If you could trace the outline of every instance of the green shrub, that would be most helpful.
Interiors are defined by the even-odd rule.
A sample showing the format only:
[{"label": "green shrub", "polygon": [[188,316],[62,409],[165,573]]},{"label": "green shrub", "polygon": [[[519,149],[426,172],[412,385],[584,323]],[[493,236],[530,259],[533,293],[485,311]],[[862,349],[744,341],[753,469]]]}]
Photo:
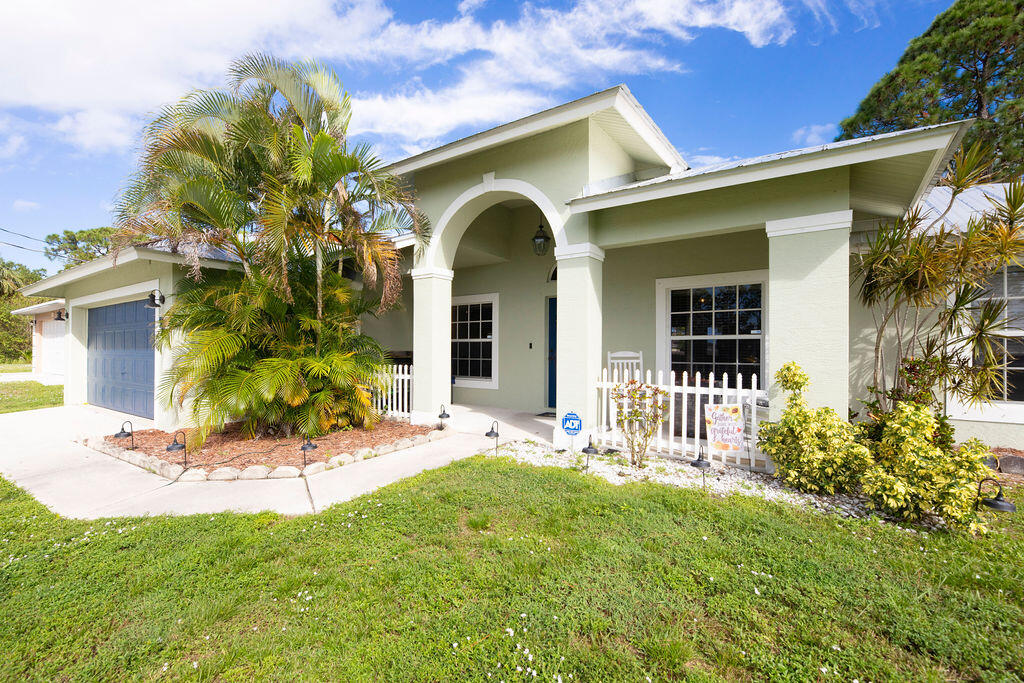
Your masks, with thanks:
[{"label": "green shrub", "polygon": [[985,529],[975,509],[978,482],[987,474],[987,468],[984,462],[989,453],[987,447],[977,439],[971,439],[960,447],[943,447],[942,430],[931,407],[915,403],[899,402],[895,408],[872,423],[865,423],[860,429],[862,435],[882,433],[877,439],[861,437],[872,453],[872,463],[864,474],[862,484],[863,492],[877,509],[908,520],[918,520],[928,512],[940,516],[952,527],[961,527],[976,531]]},{"label": "green shrub", "polygon": [[776,475],[787,484],[802,491],[830,493],[851,492],[858,488],[860,477],[870,463],[869,449],[855,441],[855,428],[830,408],[810,409],[803,394],[810,379],[795,362],[782,365],[774,378],[789,395],[780,421],[762,423],[758,437],[758,448],[771,458],[776,467]]}]

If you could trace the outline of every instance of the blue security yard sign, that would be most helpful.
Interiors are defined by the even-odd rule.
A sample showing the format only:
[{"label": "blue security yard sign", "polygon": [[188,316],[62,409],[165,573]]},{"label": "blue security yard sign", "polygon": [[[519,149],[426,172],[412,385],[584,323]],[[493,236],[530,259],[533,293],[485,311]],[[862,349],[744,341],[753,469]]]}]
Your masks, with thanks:
[{"label": "blue security yard sign", "polygon": [[574,412],[568,412],[563,416],[562,423],[562,427],[566,434],[570,436],[574,436],[579,434],[582,428],[582,422],[580,417]]}]

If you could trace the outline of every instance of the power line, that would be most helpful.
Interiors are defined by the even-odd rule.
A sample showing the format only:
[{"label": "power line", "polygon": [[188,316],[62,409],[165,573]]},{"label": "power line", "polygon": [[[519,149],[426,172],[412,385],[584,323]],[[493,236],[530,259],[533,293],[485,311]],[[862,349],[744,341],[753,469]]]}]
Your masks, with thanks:
[{"label": "power line", "polygon": [[0,231],[15,235],[24,238],[40,242],[45,244],[49,244],[46,240],[27,235],[10,230],[0,227]]},{"label": "power line", "polygon": [[[50,256],[44,250],[36,249],[0,240],[0,245],[4,245],[27,251],[44,254],[49,258]],[[68,256],[58,254],[54,254],[56,257],[80,263],[84,262],[83,260]],[[10,232],[9,230],[4,232]]]}]

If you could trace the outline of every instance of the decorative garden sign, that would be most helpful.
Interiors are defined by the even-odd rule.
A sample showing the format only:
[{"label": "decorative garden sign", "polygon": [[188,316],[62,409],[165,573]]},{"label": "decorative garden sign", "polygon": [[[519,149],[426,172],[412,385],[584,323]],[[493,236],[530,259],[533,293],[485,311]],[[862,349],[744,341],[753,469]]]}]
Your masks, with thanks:
[{"label": "decorative garden sign", "polygon": [[706,404],[705,409],[705,421],[709,451],[727,453],[740,451],[744,449],[744,430],[745,424],[742,410],[740,404]]}]

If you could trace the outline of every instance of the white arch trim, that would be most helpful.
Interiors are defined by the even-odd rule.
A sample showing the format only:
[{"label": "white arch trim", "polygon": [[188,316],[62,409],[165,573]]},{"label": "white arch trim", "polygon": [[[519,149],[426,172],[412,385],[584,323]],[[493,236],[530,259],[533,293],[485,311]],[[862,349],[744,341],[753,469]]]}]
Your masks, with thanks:
[{"label": "white arch trim", "polygon": [[556,248],[565,245],[564,221],[551,200],[540,190],[531,184],[517,179],[496,179],[493,172],[484,175],[481,183],[468,189],[461,194],[446,208],[438,222],[425,255],[425,263],[433,265],[445,231],[453,218],[461,208],[473,200],[491,192],[502,192],[513,193],[524,196],[540,208],[552,231]]}]

